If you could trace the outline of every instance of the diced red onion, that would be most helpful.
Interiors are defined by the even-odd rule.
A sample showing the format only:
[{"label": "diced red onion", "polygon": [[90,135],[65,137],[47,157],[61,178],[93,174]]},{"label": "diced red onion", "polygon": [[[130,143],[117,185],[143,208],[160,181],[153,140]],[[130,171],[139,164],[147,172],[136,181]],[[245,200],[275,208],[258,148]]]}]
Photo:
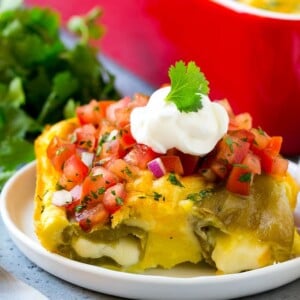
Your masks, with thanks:
[{"label": "diced red onion", "polygon": [[81,160],[86,166],[90,168],[92,165],[94,157],[94,153],[92,153],[84,151],[84,152],[81,153]]},{"label": "diced red onion", "polygon": [[76,200],[80,199],[82,191],[82,185],[77,185],[71,189],[70,192],[72,196],[73,199]]},{"label": "diced red onion", "polygon": [[160,158],[156,158],[148,162],[147,166],[148,168],[153,174],[156,178],[159,178],[166,174],[166,171],[162,161]]},{"label": "diced red onion", "polygon": [[72,199],[72,195],[69,191],[65,190],[54,191],[52,198],[52,203],[57,206],[63,206],[72,202],[73,198]]}]

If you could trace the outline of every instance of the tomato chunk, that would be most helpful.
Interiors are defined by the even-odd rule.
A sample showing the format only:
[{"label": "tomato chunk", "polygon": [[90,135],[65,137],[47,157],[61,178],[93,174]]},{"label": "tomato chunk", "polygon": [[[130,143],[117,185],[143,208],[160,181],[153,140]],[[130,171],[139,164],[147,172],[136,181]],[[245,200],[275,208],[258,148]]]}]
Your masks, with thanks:
[{"label": "tomato chunk", "polygon": [[86,200],[90,202],[98,201],[102,199],[103,195],[107,188],[114,185],[119,181],[116,175],[111,172],[103,167],[94,167],[91,171],[89,175],[84,179],[82,187],[82,201]]},{"label": "tomato chunk", "polygon": [[116,175],[121,179],[128,181],[131,180],[136,177],[136,176],[138,172],[138,168],[135,166],[131,165],[123,160],[124,159],[118,159],[111,161],[109,164],[108,169]]},{"label": "tomato chunk", "polygon": [[250,189],[253,178],[253,173],[247,168],[240,166],[234,166],[231,171],[228,178],[226,186],[227,190],[233,193],[234,193],[246,196],[250,194]]},{"label": "tomato chunk", "polygon": [[65,161],[70,157],[76,153],[76,147],[73,143],[67,142],[58,137],[54,137],[51,141],[47,149],[47,155],[55,169],[60,172],[62,172]]},{"label": "tomato chunk", "polygon": [[77,117],[79,120],[80,124],[84,125],[85,124],[92,124],[97,125],[103,117],[105,113],[106,112],[103,112],[101,108],[100,103],[95,100],[92,100],[89,104],[83,105],[76,108],[76,113]]},{"label": "tomato chunk", "polygon": [[165,156],[161,156],[160,158],[165,168],[166,172],[172,172],[181,175],[183,175],[184,171],[181,161],[180,157],[179,156],[171,155],[167,155]]},{"label": "tomato chunk", "polygon": [[78,148],[84,149],[90,152],[93,152],[96,146],[96,129],[93,125],[89,124],[86,124],[81,127],[76,129],[74,133],[75,144],[76,144]]},{"label": "tomato chunk", "polygon": [[65,161],[63,169],[63,172],[65,176],[68,180],[77,184],[81,183],[87,175],[89,171],[89,169],[81,160],[77,155],[72,155],[70,158]]},{"label": "tomato chunk", "polygon": [[134,165],[140,168],[141,169],[146,169],[147,167],[147,163],[153,159],[159,156],[159,154],[155,153],[151,148],[145,145],[141,144],[136,144],[133,148],[129,153],[125,155],[124,160],[130,164]]},{"label": "tomato chunk", "polygon": [[250,143],[247,142],[242,140],[238,137],[234,136],[226,135],[221,141],[218,145],[217,156],[216,155],[217,160],[219,160],[225,162],[229,164],[238,164],[242,162],[248,152],[250,147]]},{"label": "tomato chunk", "polygon": [[120,183],[117,183],[117,184],[107,189],[104,195],[103,202],[103,204],[106,210],[111,214],[115,213],[118,210],[123,206],[126,198],[126,193],[124,184]]},{"label": "tomato chunk", "polygon": [[79,222],[80,227],[85,231],[89,231],[94,226],[98,224],[103,224],[107,222],[109,217],[109,213],[108,212],[104,207],[102,203],[98,203],[92,207],[85,209],[81,209],[80,210],[81,206],[78,206],[74,209],[76,210],[75,214],[75,218],[77,222]]}]

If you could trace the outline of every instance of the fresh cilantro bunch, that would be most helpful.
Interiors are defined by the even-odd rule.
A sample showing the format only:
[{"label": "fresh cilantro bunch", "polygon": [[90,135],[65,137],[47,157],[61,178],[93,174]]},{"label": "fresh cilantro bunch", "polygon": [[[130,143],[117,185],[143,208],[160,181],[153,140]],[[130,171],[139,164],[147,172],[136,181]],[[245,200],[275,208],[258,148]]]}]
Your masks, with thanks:
[{"label": "fresh cilantro bunch", "polygon": [[97,49],[88,44],[91,38],[100,38],[103,32],[103,27],[98,25],[97,21],[101,14],[100,9],[95,9],[86,16],[73,18],[68,27],[79,36],[77,44],[71,49],[67,48],[61,38],[60,31],[60,23],[58,14],[51,10],[34,7],[29,8],[23,7],[20,0],[2,0],[0,7],[0,191],[2,185],[21,163],[25,163],[34,159],[34,155],[32,141],[41,131],[44,125],[53,123],[73,115],[76,105],[87,103],[92,99],[117,99],[119,95],[114,86],[114,77],[104,69],[97,56]]},{"label": "fresh cilantro bunch", "polygon": [[201,101],[202,95],[207,95],[209,92],[208,82],[198,66],[193,61],[189,62],[187,67],[183,61],[179,61],[175,63],[175,66],[171,66],[169,70],[169,76],[171,83],[171,90],[166,99],[167,101],[174,102],[180,112],[196,112],[203,107]]}]

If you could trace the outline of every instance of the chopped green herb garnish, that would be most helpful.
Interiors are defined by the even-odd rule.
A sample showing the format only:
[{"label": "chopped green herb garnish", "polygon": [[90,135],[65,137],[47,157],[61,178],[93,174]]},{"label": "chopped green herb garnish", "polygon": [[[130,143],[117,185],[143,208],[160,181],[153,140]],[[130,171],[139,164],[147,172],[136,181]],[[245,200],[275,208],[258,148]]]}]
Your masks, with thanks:
[{"label": "chopped green herb garnish", "polygon": [[193,61],[189,62],[187,67],[183,61],[179,61],[175,63],[175,66],[171,66],[169,70],[169,76],[171,84],[171,92],[167,95],[166,100],[172,102],[176,104],[177,108],[180,112],[196,112],[203,107],[201,99],[202,99],[202,95],[207,95],[209,92],[208,82],[198,66]]},{"label": "chopped green herb garnish", "polygon": [[93,198],[96,199],[98,198],[98,194],[94,191],[92,191],[90,192]]},{"label": "chopped green herb garnish", "polygon": [[106,188],[102,187],[97,190],[97,194],[100,195],[104,194],[105,190],[105,189]]},{"label": "chopped green herb garnish", "polygon": [[258,127],[257,130],[259,134],[265,136],[266,134],[264,130],[260,127]]},{"label": "chopped green herb garnish", "polygon": [[252,173],[248,172],[250,173],[245,173],[240,176],[239,179],[240,182],[250,182],[252,177]]},{"label": "chopped green herb garnish", "polygon": [[110,134],[111,133],[107,132],[103,134],[100,139],[98,143],[98,146],[96,150],[96,156],[98,156],[101,152],[103,144],[107,141]]},{"label": "chopped green herb garnish", "polygon": [[153,197],[155,201],[159,201],[162,197],[163,202],[165,199],[165,197],[161,194],[158,193],[154,191],[153,193]]},{"label": "chopped green herb garnish", "polygon": [[124,200],[120,197],[116,197],[116,203],[121,206],[122,205],[124,204]]},{"label": "chopped green herb garnish", "polygon": [[170,173],[168,177],[168,181],[172,184],[176,186],[183,187],[184,187],[183,185],[178,179],[174,173]]},{"label": "chopped green herb garnish", "polygon": [[84,205],[77,205],[75,208],[75,212],[80,212],[85,208],[87,207]]},{"label": "chopped green herb garnish", "polygon": [[124,174],[128,175],[126,176],[132,177],[132,172],[127,165],[121,172]]},{"label": "chopped green herb garnish", "polygon": [[227,136],[227,137],[224,138],[224,140],[226,144],[229,148],[231,153],[233,153],[233,143],[234,143],[232,139],[233,138],[231,138]]},{"label": "chopped green herb garnish", "polygon": [[211,195],[214,191],[213,189],[205,189],[207,190],[202,190],[197,193],[193,193],[188,195],[187,198],[187,199],[192,201],[195,202],[200,202],[205,198]]}]

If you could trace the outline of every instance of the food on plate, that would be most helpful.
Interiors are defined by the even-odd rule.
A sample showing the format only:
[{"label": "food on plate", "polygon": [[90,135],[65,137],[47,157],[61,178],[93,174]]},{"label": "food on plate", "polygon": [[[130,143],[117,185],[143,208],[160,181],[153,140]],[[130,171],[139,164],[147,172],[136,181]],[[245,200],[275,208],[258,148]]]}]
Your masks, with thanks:
[{"label": "food on plate", "polygon": [[298,189],[297,184],[287,172],[288,161],[279,155],[282,137],[270,136],[260,128],[252,128],[251,117],[247,112],[235,116],[227,100],[210,101],[208,83],[198,67],[192,62],[186,65],[181,61],[170,67],[169,74],[171,85],[162,87],[149,97],[141,94],[122,98],[119,102],[93,100],[88,104],[78,107],[75,118],[62,121],[46,129],[35,143],[37,162],[37,179],[34,217],[36,233],[42,245],[48,250],[75,260],[125,271],[140,272],[152,268],[170,268],[185,262],[196,263],[203,261],[215,267],[218,273],[231,273],[254,269],[287,260],[299,254],[299,237],[295,229],[293,215]]},{"label": "food on plate", "polygon": [[256,7],[264,9],[278,12],[291,13],[299,13],[300,11],[300,1],[298,0],[238,0],[238,2],[240,2]]}]

